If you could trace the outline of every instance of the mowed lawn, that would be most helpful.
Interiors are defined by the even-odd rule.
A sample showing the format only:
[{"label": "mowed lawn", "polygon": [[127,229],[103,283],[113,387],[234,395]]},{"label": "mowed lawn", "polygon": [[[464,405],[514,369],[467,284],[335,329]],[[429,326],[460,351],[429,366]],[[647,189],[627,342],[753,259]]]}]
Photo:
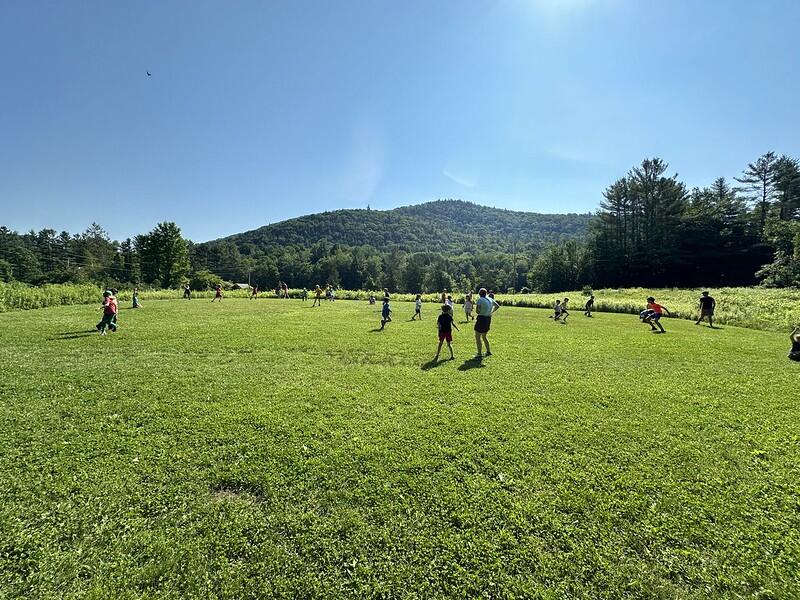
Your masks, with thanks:
[{"label": "mowed lawn", "polygon": [[207,300],[147,302],[141,311],[122,309],[120,331],[103,338],[89,332],[101,314],[95,307],[77,306],[0,314],[0,598],[800,598],[800,364],[787,361],[788,335],[728,327],[716,330],[666,318],[667,335],[653,335],[635,316],[599,313],[591,320],[575,311],[567,325],[555,324],[542,309],[502,308],[492,321],[493,357],[474,363],[474,334],[457,306],[456,359],[434,367],[436,306],[424,305],[422,322],[409,322],[412,304],[394,304],[394,322],[378,333],[380,306],[341,301],[315,308],[299,301],[226,299],[220,306]]}]

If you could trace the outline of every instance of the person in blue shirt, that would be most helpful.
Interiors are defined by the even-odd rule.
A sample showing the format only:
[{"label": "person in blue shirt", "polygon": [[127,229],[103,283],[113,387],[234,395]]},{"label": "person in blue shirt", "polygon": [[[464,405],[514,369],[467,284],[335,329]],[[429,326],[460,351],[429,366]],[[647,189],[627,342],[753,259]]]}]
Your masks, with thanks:
[{"label": "person in blue shirt", "polygon": [[383,330],[386,323],[391,321],[391,314],[392,312],[389,303],[389,297],[384,297],[382,309],[381,315],[382,313],[381,325],[380,329]]},{"label": "person in blue shirt", "polygon": [[489,342],[487,338],[487,334],[490,329],[492,315],[499,309],[499,304],[492,298],[487,297],[487,291],[484,287],[479,290],[479,297],[475,304],[477,316],[474,327],[476,338],[477,353],[475,358],[482,359],[482,345],[485,344],[486,350],[485,356],[490,356],[491,354]]}]

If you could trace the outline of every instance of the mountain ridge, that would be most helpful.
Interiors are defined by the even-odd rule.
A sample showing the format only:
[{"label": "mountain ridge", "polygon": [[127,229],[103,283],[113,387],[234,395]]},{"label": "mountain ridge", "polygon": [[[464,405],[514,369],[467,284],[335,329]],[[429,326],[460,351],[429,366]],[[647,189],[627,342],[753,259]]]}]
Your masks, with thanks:
[{"label": "mountain ridge", "polygon": [[232,242],[238,246],[253,245],[262,249],[277,246],[308,246],[321,241],[344,246],[371,246],[385,249],[389,246],[410,252],[427,251],[454,254],[471,251],[507,249],[513,243],[530,248],[540,248],[549,243],[582,238],[587,234],[590,221],[595,217],[590,213],[537,213],[489,207],[462,200],[442,199],[434,201],[385,210],[361,209],[341,209],[304,215],[202,243],[209,245]]}]

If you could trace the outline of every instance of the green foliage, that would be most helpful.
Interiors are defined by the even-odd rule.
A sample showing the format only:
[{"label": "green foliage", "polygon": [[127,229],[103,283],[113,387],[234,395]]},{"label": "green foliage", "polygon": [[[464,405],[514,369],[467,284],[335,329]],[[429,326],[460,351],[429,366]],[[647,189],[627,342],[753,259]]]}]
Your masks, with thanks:
[{"label": "green foliage", "polygon": [[494,251],[509,251],[509,240],[516,239],[526,250],[537,249],[545,242],[556,242],[583,237],[591,219],[590,215],[564,214],[542,214],[496,209],[458,200],[441,200],[387,211],[361,210],[343,210],[319,213],[285,221],[225,238],[219,242],[232,242],[241,250],[248,243],[261,250],[284,246],[308,246],[320,242],[335,246],[354,247],[368,245],[383,251],[389,245],[396,246],[405,252],[434,252],[449,256],[463,252]]},{"label": "green foliage", "polygon": [[772,219],[766,224],[765,235],[775,248],[773,260],[770,264],[766,265],[759,271],[758,276],[763,278],[763,284],[770,287],[800,286],[800,221],[793,222],[776,219]]},{"label": "green foliage", "polygon": [[192,290],[197,291],[209,290],[213,289],[218,285],[223,285],[223,280],[218,276],[206,270],[202,270],[194,273],[190,279],[189,284]]},{"label": "green foliage", "polygon": [[800,365],[786,360],[787,335],[732,328],[715,330],[667,319],[668,335],[654,336],[632,315],[599,314],[590,320],[575,313],[566,327],[547,318],[551,311],[502,308],[492,321],[493,358],[471,362],[474,337],[468,324],[455,334],[456,361],[429,363],[436,346],[435,306],[423,307],[423,322],[408,322],[413,305],[392,300],[396,319],[378,334],[378,307],[352,302],[324,303],[319,309],[298,301],[231,299],[219,304],[202,301],[147,302],[141,310],[122,310],[119,332],[104,338],[91,333],[100,313],[91,305],[0,315],[0,596],[11,598],[577,598],[793,598],[800,597],[797,492],[799,409],[793,395]]},{"label": "green foliage", "polygon": [[386,211],[345,210],[309,215],[199,245],[184,242],[175,223],[161,223],[150,233],[114,243],[96,222],[80,235],[46,229],[21,235],[0,226],[0,277],[34,284],[70,282],[120,286],[132,282],[168,288],[183,282],[193,273],[209,272],[229,282],[250,282],[266,290],[282,281],[295,288],[327,283],[348,289],[383,289],[408,293],[441,289],[474,289],[481,286],[496,290],[533,288],[543,292],[584,287],[743,286],[757,284],[759,277],[769,286],[797,285],[796,262],[791,228],[780,225],[800,220],[800,162],[795,158],[767,153],[749,166],[738,180],[743,187],[731,188],[724,178],[718,178],[709,186],[688,191],[676,174],[668,175],[668,165],[659,158],[647,159],[607,188],[598,215],[547,215],[494,209],[451,199]]},{"label": "green foliage", "polygon": [[183,282],[190,270],[187,241],[182,238],[180,228],[173,222],[164,222],[158,224],[150,233],[136,236],[134,244],[140,258],[142,277],[144,282],[157,285],[163,288],[167,288],[176,286]]}]

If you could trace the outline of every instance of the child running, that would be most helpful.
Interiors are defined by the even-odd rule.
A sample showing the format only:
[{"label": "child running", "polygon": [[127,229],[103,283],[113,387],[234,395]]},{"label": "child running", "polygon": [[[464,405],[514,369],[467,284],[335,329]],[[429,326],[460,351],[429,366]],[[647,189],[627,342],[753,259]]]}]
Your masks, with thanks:
[{"label": "child running", "polygon": [[435,357],[432,361],[438,361],[442,345],[446,340],[451,360],[455,359],[452,346],[452,328],[459,330],[453,319],[453,313],[452,308],[446,304],[442,306],[442,314],[438,317],[437,322],[439,342]]},{"label": "child running", "polygon": [[569,298],[564,298],[561,304],[561,320],[562,324],[566,324],[566,321],[569,315],[568,308]]},{"label": "child running", "polygon": [[473,309],[472,294],[470,291],[465,297],[464,305],[465,319],[468,322],[473,319]]},{"label": "child running", "polygon": [[104,299],[102,304],[103,316],[101,320],[96,327],[101,335],[106,336],[108,328],[113,332],[117,330],[116,318],[118,310],[117,301],[110,290],[106,290],[103,294]]},{"label": "child running", "polygon": [[219,300],[220,304],[223,297],[223,295],[222,288],[220,284],[215,285],[215,295],[211,302],[213,303],[215,300]]},{"label": "child running", "polygon": [[382,311],[381,325],[380,330],[384,330],[386,322],[391,322],[391,315],[392,311],[389,304],[389,298],[385,297],[383,301]]},{"label": "child running", "polygon": [[795,327],[790,335],[790,339],[792,343],[791,349],[787,357],[791,360],[800,362],[800,328]]},{"label": "child running", "polygon": [[595,299],[594,295],[591,295],[587,301],[585,305],[585,310],[584,315],[587,317],[593,317],[592,313],[594,308],[594,299]]},{"label": "child running", "polygon": [[301,293],[301,298],[303,302],[306,302],[308,297],[308,290],[304,287]]},{"label": "child running", "polygon": [[250,300],[258,299],[257,298],[259,290],[259,289],[257,285],[256,285],[252,287]]},{"label": "child running", "polygon": [[[647,298],[647,303],[646,310],[641,313],[640,317],[643,321],[651,326],[651,331],[658,333],[666,333],[666,331],[659,321],[665,311],[668,316],[672,316],[670,312],[665,306],[656,303],[655,298],[651,296]],[[658,329],[654,326],[657,325]]]},{"label": "child running", "polygon": [[422,320],[421,315],[421,309],[422,305],[421,294],[416,294],[415,305],[415,313],[411,319],[413,321],[417,319]]},{"label": "child running", "polygon": [[560,300],[556,300],[553,308],[554,312],[554,313],[551,318],[555,321],[559,321],[561,314],[561,302]]}]

